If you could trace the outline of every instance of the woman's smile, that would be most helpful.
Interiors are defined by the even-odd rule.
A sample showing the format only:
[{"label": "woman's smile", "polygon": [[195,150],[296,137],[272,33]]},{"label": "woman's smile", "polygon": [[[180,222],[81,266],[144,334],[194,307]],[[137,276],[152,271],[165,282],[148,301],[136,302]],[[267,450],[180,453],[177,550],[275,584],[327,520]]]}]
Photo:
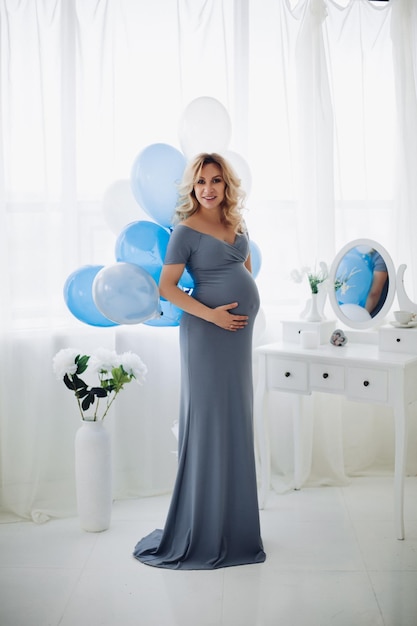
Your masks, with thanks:
[{"label": "woman's smile", "polygon": [[222,174],[221,170],[215,163],[210,163],[203,166],[201,170],[200,175],[194,185],[194,189],[195,195],[200,205],[205,208],[210,208],[212,209],[221,206],[224,199],[225,189],[226,186]]}]

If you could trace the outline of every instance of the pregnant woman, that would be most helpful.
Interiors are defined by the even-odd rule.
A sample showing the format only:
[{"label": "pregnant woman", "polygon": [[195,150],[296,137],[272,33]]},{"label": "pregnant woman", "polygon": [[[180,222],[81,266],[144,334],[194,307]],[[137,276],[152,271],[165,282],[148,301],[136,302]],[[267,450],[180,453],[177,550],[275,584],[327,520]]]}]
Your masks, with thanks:
[{"label": "pregnant woman", "polygon": [[[144,564],[174,569],[212,569],[229,566],[263,562],[265,558],[260,533],[253,438],[252,339],[254,321],[259,307],[259,296],[251,271],[248,237],[241,213],[243,195],[238,178],[228,163],[218,154],[200,154],[190,164],[184,173],[176,215],[177,223],[171,236],[160,281],[161,295],[183,310],[180,325],[181,377],[178,466],[175,486],[164,530],[156,530],[138,542],[133,555]],[[195,284],[191,297],[177,286],[186,267]]]}]

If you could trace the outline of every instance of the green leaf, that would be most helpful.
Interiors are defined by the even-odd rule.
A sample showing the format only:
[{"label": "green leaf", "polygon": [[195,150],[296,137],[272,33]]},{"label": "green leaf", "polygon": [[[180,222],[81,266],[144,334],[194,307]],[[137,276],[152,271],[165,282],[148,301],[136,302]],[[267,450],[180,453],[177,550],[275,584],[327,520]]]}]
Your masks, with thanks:
[{"label": "green leaf", "polygon": [[72,378],[74,385],[77,390],[82,389],[87,389],[88,385],[81,379],[76,375],[78,374],[74,374],[72,377]]},{"label": "green leaf", "polygon": [[114,381],[116,389],[118,390],[122,389],[123,385],[130,382],[131,378],[124,370],[122,366],[117,367],[119,368],[113,368],[112,370],[112,374]]},{"label": "green leaf", "polygon": [[90,391],[90,393],[91,393],[98,397],[102,398],[107,396],[107,390],[100,387],[92,387]]},{"label": "green leaf", "polygon": [[81,374],[86,371],[88,364],[89,358],[91,358],[87,355],[83,355],[83,356],[78,355],[75,359],[75,363],[77,364],[77,374]]},{"label": "green leaf", "polygon": [[86,411],[88,410],[90,406],[94,404],[95,398],[94,394],[88,393],[88,395],[86,396],[82,402],[82,406],[81,404],[83,410]]},{"label": "green leaf", "polygon": [[83,390],[87,389],[87,384],[76,375],[76,374],[68,376],[69,375],[65,374],[63,380],[68,389],[72,391],[75,391],[77,394],[81,391],[79,390]]},{"label": "green leaf", "polygon": [[107,391],[107,393],[110,393],[115,390],[115,386],[113,378],[107,378],[109,379],[103,380],[101,382],[101,387]]},{"label": "green leaf", "polygon": [[69,389],[73,391],[75,386],[67,374],[65,374],[63,380],[68,389]]}]

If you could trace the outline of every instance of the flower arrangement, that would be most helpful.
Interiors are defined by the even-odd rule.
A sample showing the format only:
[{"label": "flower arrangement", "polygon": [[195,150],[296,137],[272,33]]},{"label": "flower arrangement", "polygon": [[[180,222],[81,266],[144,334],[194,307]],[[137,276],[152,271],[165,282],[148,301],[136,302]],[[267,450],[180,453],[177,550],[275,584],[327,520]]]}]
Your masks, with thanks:
[{"label": "flower arrangement", "polygon": [[[68,389],[74,392],[83,421],[99,421],[104,419],[115,399],[125,385],[135,379],[139,384],[143,384],[148,369],[137,354],[127,352],[120,355],[113,351],[101,348],[93,356],[83,355],[73,348],[66,348],[59,351],[53,359],[53,369],[58,379],[62,379]],[[79,377],[88,370],[98,376],[99,385],[89,385]],[[92,406],[94,410],[92,419],[87,419],[85,414]],[[102,409],[101,416],[99,410]]]},{"label": "flower arrangement", "polygon": [[301,283],[305,274],[307,276],[312,294],[318,294],[318,285],[322,283],[327,280],[328,276],[328,268],[326,262],[319,262],[320,271],[313,271],[307,266],[303,266],[300,270],[294,269],[291,273],[291,277],[295,283]]},{"label": "flower arrangement", "polygon": [[336,277],[334,285],[335,292],[336,291],[340,290],[341,295],[345,295],[348,290],[356,285],[348,285],[348,281],[356,274],[362,270],[353,268],[349,273],[350,274],[345,274],[341,276]]}]

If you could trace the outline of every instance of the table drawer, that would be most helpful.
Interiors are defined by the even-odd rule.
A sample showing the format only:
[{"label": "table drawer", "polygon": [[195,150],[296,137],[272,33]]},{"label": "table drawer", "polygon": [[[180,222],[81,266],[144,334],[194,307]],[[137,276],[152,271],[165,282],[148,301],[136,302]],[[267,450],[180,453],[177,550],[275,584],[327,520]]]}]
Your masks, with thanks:
[{"label": "table drawer", "polygon": [[409,328],[405,329],[399,328],[380,328],[378,332],[379,340],[379,349],[382,351],[399,352],[404,353],[417,354],[417,328]]},{"label": "table drawer", "polygon": [[346,394],[349,398],[380,402],[386,402],[388,399],[388,371],[384,370],[375,370],[367,368],[360,368],[352,367],[347,370]]},{"label": "table drawer", "polygon": [[285,391],[308,391],[308,367],[306,363],[301,361],[288,359],[282,359],[274,357],[267,358],[266,379],[267,389],[279,389]]},{"label": "table drawer", "polygon": [[283,342],[300,343],[300,332],[305,331],[316,332],[318,336],[318,340],[319,344],[323,344],[328,343],[331,335],[335,328],[335,321],[324,320],[320,322],[309,322],[302,320],[296,321],[282,321]]},{"label": "table drawer", "polygon": [[344,366],[339,366],[316,363],[312,363],[310,367],[310,384],[311,388],[319,391],[338,392],[344,392],[345,383]]}]

